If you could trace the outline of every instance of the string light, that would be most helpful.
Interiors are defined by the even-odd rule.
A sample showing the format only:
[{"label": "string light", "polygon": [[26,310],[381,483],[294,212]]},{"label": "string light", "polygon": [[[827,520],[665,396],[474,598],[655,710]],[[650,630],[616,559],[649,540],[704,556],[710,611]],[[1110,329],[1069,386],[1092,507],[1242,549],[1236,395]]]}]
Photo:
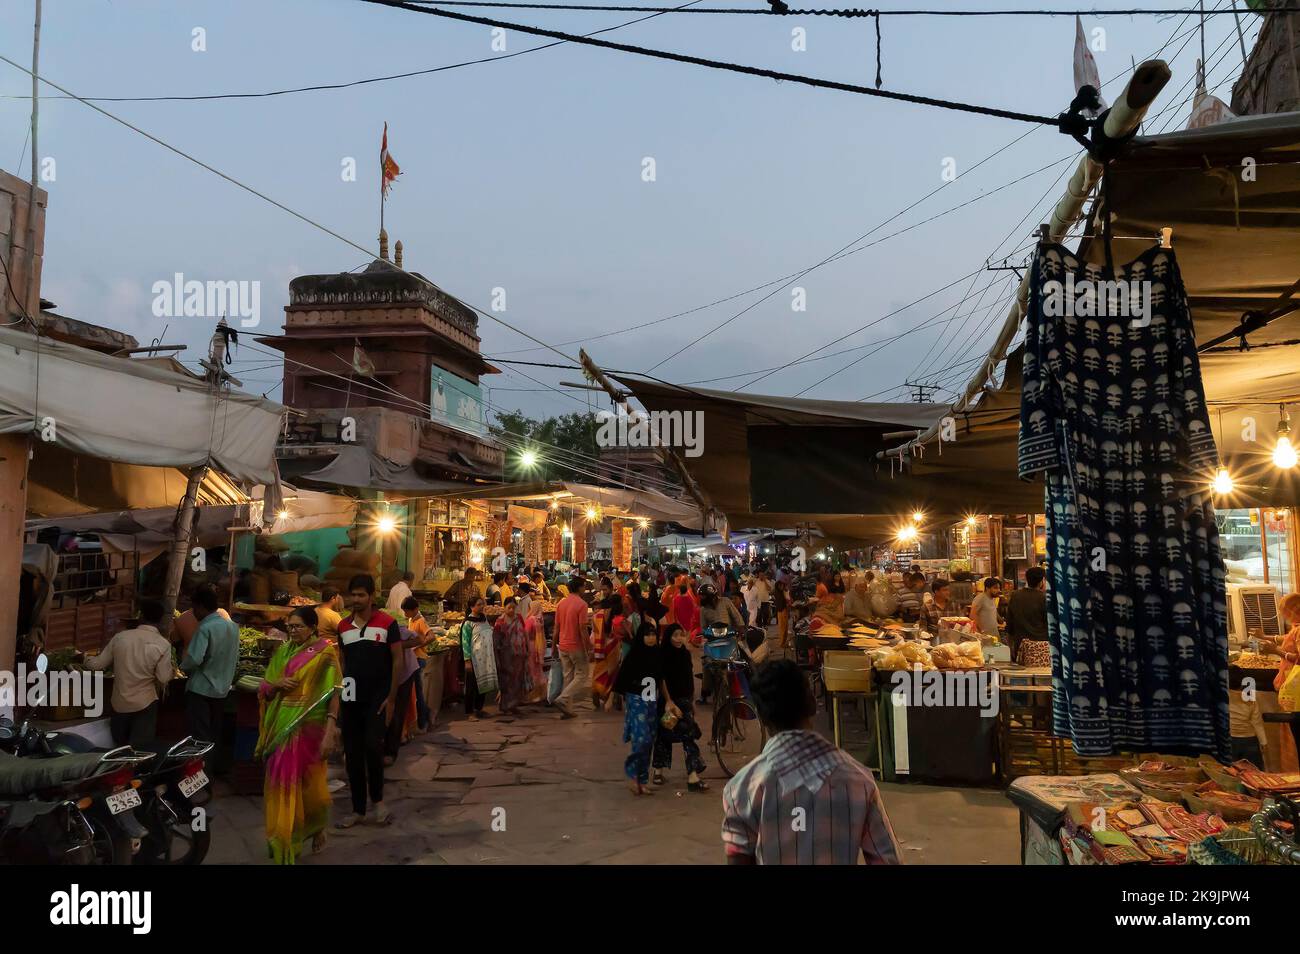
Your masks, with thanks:
[{"label": "string light", "polygon": [[974,528],[977,524],[977,517],[973,515],[968,515],[965,521],[966,525],[970,528]]}]

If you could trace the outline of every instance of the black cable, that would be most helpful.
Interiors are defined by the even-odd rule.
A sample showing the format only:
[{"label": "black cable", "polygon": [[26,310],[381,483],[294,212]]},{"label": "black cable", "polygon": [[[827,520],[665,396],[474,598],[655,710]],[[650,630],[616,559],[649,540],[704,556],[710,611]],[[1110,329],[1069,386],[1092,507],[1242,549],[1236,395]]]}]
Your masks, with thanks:
[{"label": "black cable", "polygon": [[630,45],[516,23],[475,16],[429,7],[418,6],[404,0],[360,0],[360,2],[443,18],[521,32],[626,53],[774,80],[883,98],[897,101],[1042,125],[1057,126],[1058,117],[1034,114],[861,86],[830,80],[703,58],[685,54]]},{"label": "black cable", "polygon": [[[78,99],[84,102],[179,102],[266,98],[310,92],[329,91],[432,74],[485,63],[505,60],[562,45],[568,41],[556,41],[508,53],[450,64],[442,66],[345,82],[248,93],[146,96],[138,97],[75,97],[66,95],[44,96],[41,99]],[[679,6],[658,8],[648,15],[594,31],[584,36],[595,36],[641,23],[667,13],[684,12],[702,0],[692,0]],[[31,96],[7,95],[0,99],[25,99],[30,100]],[[609,7],[609,11],[640,12],[629,8]]]},{"label": "black cable", "polygon": [[[794,9],[783,6],[774,8],[734,8],[720,7],[698,8],[681,11],[689,13],[733,15],[822,16],[845,18],[859,18],[889,16],[922,17],[1088,16],[1099,18],[1118,16],[1169,16],[1199,14],[1198,9],[1137,8],[1113,10],[1082,9],[1060,10],[1034,9],[960,10],[915,9],[885,10],[855,8],[841,9]],[[585,4],[506,2],[466,0],[408,0],[414,5],[424,6],[492,8],[590,12],[604,11],[663,12],[679,12],[668,8],[649,6],[624,6]],[[1215,13],[1255,13],[1260,12],[1247,7],[1231,7]],[[1300,12],[1300,6],[1292,7],[1270,7],[1267,12]]]}]

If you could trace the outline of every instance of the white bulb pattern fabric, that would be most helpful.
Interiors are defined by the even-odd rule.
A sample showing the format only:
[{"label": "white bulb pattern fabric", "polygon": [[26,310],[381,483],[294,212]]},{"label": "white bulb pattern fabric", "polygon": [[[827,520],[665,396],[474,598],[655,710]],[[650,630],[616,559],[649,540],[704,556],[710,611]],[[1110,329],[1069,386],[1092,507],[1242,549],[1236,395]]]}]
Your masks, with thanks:
[{"label": "white bulb pattern fabric", "polygon": [[[1041,246],[1032,267],[1019,436],[1019,472],[1022,479],[1044,474],[1050,592],[1047,603],[1052,670],[1054,732],[1070,739],[1081,756],[1102,756],[1129,749],[1208,753],[1227,759],[1229,738],[1225,573],[1208,483],[1217,463],[1186,294],[1172,250],[1153,247],[1111,276],[1056,244]],[[1099,296],[1086,294],[1098,281],[1150,282],[1150,315],[1109,317],[1094,314]],[[1072,272],[1078,308],[1062,308],[1048,298]]]}]

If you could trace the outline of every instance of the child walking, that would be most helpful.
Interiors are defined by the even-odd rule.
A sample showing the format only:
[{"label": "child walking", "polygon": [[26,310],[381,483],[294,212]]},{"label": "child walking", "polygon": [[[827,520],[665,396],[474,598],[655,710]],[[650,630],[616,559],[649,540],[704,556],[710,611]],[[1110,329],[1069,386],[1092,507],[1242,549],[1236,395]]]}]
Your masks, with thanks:
[{"label": "child walking", "polygon": [[657,731],[653,753],[653,784],[662,785],[665,781],[663,770],[671,768],[673,743],[680,743],[684,752],[689,792],[705,792],[710,787],[698,777],[706,768],[697,741],[703,734],[696,721],[693,704],[694,668],[686,632],[679,626],[672,626],[660,651],[661,673],[661,698]]},{"label": "child walking", "polygon": [[623,697],[625,704],[625,720],[623,741],[631,743],[631,751],[625,762],[625,773],[629,780],[631,792],[635,795],[650,795],[654,792],[647,788],[652,751],[655,741],[658,722],[660,687],[660,663],[657,631],[653,624],[645,623],[640,629],[618,671],[614,688]]}]

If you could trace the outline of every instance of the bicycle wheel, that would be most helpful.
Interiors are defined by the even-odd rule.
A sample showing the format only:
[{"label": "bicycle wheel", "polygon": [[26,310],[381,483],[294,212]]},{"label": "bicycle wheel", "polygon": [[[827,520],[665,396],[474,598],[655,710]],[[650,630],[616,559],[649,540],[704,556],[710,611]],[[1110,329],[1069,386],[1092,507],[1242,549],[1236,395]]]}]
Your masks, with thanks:
[{"label": "bicycle wheel", "polygon": [[767,739],[766,732],[753,705],[744,698],[729,700],[718,712],[714,721],[712,737],[712,747],[720,768],[728,776],[732,776],[761,753]]}]

